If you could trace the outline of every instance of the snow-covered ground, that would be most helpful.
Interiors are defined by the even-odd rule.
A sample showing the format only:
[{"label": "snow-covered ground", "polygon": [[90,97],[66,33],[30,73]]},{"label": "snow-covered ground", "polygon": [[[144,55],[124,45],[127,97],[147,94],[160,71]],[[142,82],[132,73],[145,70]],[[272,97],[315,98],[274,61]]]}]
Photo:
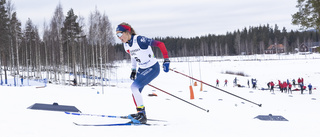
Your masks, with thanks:
[{"label": "snow-covered ground", "polygon": [[[320,84],[320,72],[319,68],[320,54],[310,55],[277,55],[222,57],[171,58],[171,68],[215,86],[216,79],[220,80],[220,88],[258,104],[262,104],[262,107],[230,95],[203,84],[203,91],[200,91],[200,83],[193,87],[195,99],[191,101],[189,86],[195,82],[186,77],[172,71],[168,73],[161,71],[160,75],[150,84],[210,111],[209,113],[148,86],[144,87],[143,93],[148,119],[159,119],[168,121],[168,126],[135,126],[113,127],[83,127],[74,125],[73,122],[84,123],[107,123],[124,122],[128,120],[101,117],[68,115],[62,112],[36,110],[26,109],[32,105],[38,103],[51,104],[55,102],[61,105],[71,105],[76,107],[83,113],[114,115],[124,115],[135,113],[135,107],[131,97],[129,74],[130,76],[130,64],[125,61],[117,64],[120,68],[116,69],[118,82],[111,82],[112,86],[97,87],[78,87],[49,84],[44,88],[37,88],[41,83],[21,87],[5,86],[0,86],[0,137],[97,137],[102,136],[127,137],[188,136],[215,136],[268,137],[272,136],[277,137],[289,136],[294,137],[314,137],[319,136],[320,118],[320,92],[318,88]],[[277,84],[278,80],[283,81],[304,78],[305,84],[311,83],[314,89],[311,95],[306,90],[303,95],[298,91],[293,91],[293,95],[282,93],[276,87],[274,95],[267,90],[258,90],[267,87],[267,82],[272,81]],[[282,115],[287,121],[263,121],[255,119],[257,115]],[[247,81],[252,78],[256,78],[258,82],[258,89],[247,88]],[[225,74],[226,71],[233,72],[240,72],[248,76],[247,77]],[[238,83],[246,87],[233,87],[232,81],[237,77]],[[229,80],[228,85],[224,87],[224,79]],[[156,93],[158,97],[148,97],[152,93]]]}]

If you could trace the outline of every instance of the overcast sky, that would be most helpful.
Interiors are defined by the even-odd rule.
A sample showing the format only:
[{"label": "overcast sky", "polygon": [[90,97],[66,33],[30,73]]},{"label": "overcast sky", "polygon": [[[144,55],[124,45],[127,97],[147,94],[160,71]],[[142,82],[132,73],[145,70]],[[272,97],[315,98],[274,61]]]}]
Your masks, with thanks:
[{"label": "overcast sky", "polygon": [[102,13],[106,14],[111,22],[115,31],[116,26],[122,22],[128,22],[136,30],[138,34],[146,36],[151,38],[160,36],[161,37],[171,36],[178,37],[190,37],[201,36],[209,34],[226,34],[226,32],[232,32],[238,29],[242,30],[244,27],[264,25],[268,24],[274,27],[276,23],[281,31],[284,26],[288,31],[297,29],[299,27],[291,24],[292,15],[299,10],[295,7],[297,4],[297,0],[12,0],[17,12],[18,18],[24,25],[29,17],[38,27],[42,36],[43,22],[49,23],[56,7],[60,1],[65,15],[72,8],[75,14],[82,16],[87,20],[91,12],[95,11],[95,7]]}]

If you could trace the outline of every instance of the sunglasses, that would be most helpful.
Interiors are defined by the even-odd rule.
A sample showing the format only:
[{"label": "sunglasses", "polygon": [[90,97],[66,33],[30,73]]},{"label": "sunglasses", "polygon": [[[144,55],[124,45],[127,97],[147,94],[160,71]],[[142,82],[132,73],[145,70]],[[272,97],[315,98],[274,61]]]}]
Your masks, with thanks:
[{"label": "sunglasses", "polygon": [[116,34],[119,38],[123,35],[123,32],[120,32]]}]

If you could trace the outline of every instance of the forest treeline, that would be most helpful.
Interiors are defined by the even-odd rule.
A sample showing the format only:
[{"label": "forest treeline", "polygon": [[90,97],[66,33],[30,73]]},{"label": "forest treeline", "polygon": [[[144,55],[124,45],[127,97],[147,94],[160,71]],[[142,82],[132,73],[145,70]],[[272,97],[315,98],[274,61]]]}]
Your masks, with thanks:
[{"label": "forest treeline", "polygon": [[[76,74],[75,80],[88,85],[96,84],[97,80],[94,78],[108,78],[111,74],[110,67],[113,67],[113,62],[117,60],[129,59],[129,55],[124,50],[122,44],[115,43],[115,39],[114,30],[106,14],[101,12],[96,9],[87,18],[74,14],[73,9],[69,9],[65,16],[61,4],[57,5],[49,22],[43,24],[43,34],[39,35],[39,26],[34,25],[31,19],[27,20],[23,29],[19,17],[11,0],[0,0],[0,80],[7,79],[7,70],[12,75],[20,78],[32,78],[41,79],[46,78],[54,82],[61,84],[66,84],[66,81],[70,81],[70,75],[67,78],[65,74]],[[277,25],[273,26],[267,24],[254,27],[246,28],[232,32],[228,32],[224,35],[220,35],[210,34],[203,36],[189,38],[177,37],[159,37],[153,38],[165,43],[170,57],[199,56],[223,56],[248,54],[263,54],[267,47],[273,44],[283,44],[285,48],[285,53],[293,53],[297,47],[303,43],[310,43],[319,41],[318,31],[287,31],[285,27],[280,30]],[[163,58],[159,49],[155,49],[155,55],[160,58]],[[81,81],[80,77],[85,77],[87,81]]]},{"label": "forest treeline", "polygon": [[[295,31],[291,30],[289,31],[284,27],[280,30],[276,23],[273,27],[268,24],[254,27],[244,28],[241,30],[236,30],[233,32],[228,32],[224,35],[220,35],[210,34],[204,36],[188,38],[178,37],[169,37],[161,38],[159,37],[154,39],[164,42],[168,50],[170,57],[198,56],[222,56],[245,55],[260,54],[264,54],[268,47],[272,45],[276,45],[281,44],[284,46],[284,53],[295,53],[297,47],[298,49],[301,44],[310,45],[315,42],[319,42],[319,33],[316,31]],[[126,58],[128,57],[121,53],[122,44],[117,44],[117,54],[120,54]],[[159,50],[154,50],[157,57],[161,58],[161,54]]]}]

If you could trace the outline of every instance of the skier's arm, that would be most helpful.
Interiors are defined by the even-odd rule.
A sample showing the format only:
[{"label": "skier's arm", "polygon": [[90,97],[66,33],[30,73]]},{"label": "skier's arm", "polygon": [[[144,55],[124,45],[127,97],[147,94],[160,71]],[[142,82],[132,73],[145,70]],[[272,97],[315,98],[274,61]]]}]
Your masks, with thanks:
[{"label": "skier's arm", "polygon": [[137,64],[136,59],[132,57],[131,56],[131,61],[132,67],[131,68],[132,70],[136,70]]},{"label": "skier's arm", "polygon": [[159,47],[160,50],[162,54],[164,59],[170,58],[168,57],[168,53],[164,43],[159,41],[153,40],[151,44],[152,46]]},{"label": "skier's arm", "polygon": [[153,46],[159,47],[162,53],[164,60],[163,65],[163,69],[165,72],[169,72],[169,67],[170,61],[169,59],[167,50],[163,42],[158,41],[154,40],[151,42],[152,47]]},{"label": "skier's arm", "polygon": [[154,46],[160,48],[160,50],[162,53],[164,59],[168,59],[169,57],[168,58],[168,53],[164,43],[159,41],[155,40],[142,36],[138,36],[137,39],[137,41],[141,49],[147,49],[149,45],[150,46]]},{"label": "skier's arm", "polygon": [[[136,59],[131,56],[130,55],[131,59],[131,65],[132,63],[130,78],[131,80],[135,80],[136,74],[136,70],[137,64]],[[129,50],[126,52],[130,54]]]},{"label": "skier's arm", "polygon": [[137,64],[136,59],[132,57],[129,50],[125,48],[126,53],[128,53],[129,54],[131,58],[131,62],[132,66],[131,68],[132,70],[136,70]]}]

